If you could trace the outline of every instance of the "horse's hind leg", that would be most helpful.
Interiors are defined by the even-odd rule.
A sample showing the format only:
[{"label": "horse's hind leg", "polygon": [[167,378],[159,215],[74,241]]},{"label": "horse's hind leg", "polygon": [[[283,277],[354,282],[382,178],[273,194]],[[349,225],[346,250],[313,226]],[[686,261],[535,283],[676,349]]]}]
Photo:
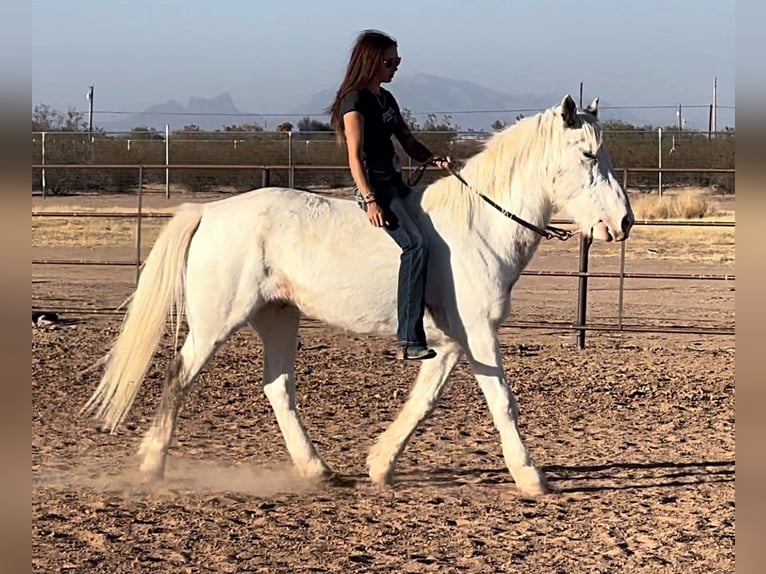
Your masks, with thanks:
[{"label": "horse's hind leg", "polygon": [[395,420],[378,439],[367,457],[367,463],[369,475],[373,482],[383,486],[392,480],[396,462],[416,428],[424,419],[430,415],[443,391],[445,384],[461,353],[460,346],[453,342],[433,346],[438,353],[436,358],[424,361],[421,366],[417,379],[406,402]]},{"label": "horse's hind leg", "polygon": [[191,388],[196,377],[221,343],[231,334],[224,332],[220,338],[205,338],[192,331],[186,339],[179,355],[169,367],[160,403],[150,428],[144,436],[138,453],[142,458],[140,470],[145,480],[157,480],[162,478],[164,474],[167,451],[174,434],[178,416],[183,400]]},{"label": "horse's hind leg", "polygon": [[262,340],[264,348],[264,365],[263,388],[274,412],[291,458],[299,472],[307,478],[318,478],[331,475],[329,469],[317,453],[308,434],[297,413],[294,369],[297,349],[297,338],[299,322],[299,311],[291,306],[281,307],[272,305],[260,309],[252,319],[251,324]]}]

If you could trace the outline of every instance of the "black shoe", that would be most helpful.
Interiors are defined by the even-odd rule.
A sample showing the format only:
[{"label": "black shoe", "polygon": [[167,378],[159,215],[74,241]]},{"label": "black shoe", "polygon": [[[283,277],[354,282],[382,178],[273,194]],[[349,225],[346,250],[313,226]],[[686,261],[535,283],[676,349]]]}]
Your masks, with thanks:
[{"label": "black shoe", "polygon": [[425,360],[433,358],[437,355],[436,351],[427,347],[424,345],[406,345],[403,350],[403,360]]}]

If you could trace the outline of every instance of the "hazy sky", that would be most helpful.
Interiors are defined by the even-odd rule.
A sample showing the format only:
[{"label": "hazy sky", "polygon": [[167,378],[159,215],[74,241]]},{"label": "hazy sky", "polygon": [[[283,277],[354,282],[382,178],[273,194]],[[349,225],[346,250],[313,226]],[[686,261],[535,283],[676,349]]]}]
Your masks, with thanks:
[{"label": "hazy sky", "polygon": [[505,93],[576,93],[582,80],[587,98],[597,95],[615,105],[695,105],[711,103],[713,76],[718,77],[718,104],[735,105],[735,12],[733,0],[578,0],[474,0],[469,1],[391,0],[368,2],[345,0],[246,1],[242,0],[34,0],[32,7],[32,102],[87,110],[86,87],[95,84],[95,110],[139,111],[148,106],[174,99],[186,105],[189,96],[212,97],[228,91],[239,109],[254,113],[287,113],[321,89],[338,87],[352,42],[362,28],[380,28],[397,38],[402,62],[400,74],[423,73],[470,81]]}]

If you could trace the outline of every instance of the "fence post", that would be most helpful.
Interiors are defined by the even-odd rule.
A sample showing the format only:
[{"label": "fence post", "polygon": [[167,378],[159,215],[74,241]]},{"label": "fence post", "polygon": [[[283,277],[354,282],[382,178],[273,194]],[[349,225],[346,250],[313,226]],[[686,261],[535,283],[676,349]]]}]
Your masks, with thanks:
[{"label": "fence post", "polygon": [[624,167],[623,172],[623,190],[627,195],[628,177],[628,169]]},{"label": "fence post", "polygon": [[165,185],[165,191],[166,199],[169,199],[170,192],[169,179],[169,140],[169,126],[167,123],[165,126],[165,166],[166,164],[165,172],[165,176],[166,180]]},{"label": "fence post", "polygon": [[[588,279],[587,275],[580,275],[578,279],[578,304],[577,309],[578,341],[578,349],[585,349],[585,342],[586,334],[585,327],[587,319],[587,287]],[[579,268],[579,273],[587,273],[589,265],[589,249],[592,242],[592,238],[580,235],[580,245]]]},{"label": "fence post", "polygon": [[136,227],[136,283],[137,285],[140,277],[141,261],[141,249],[142,213],[142,198],[143,176],[143,166],[139,165],[138,182],[137,218]]},{"label": "fence post", "polygon": [[[42,131],[41,138],[41,162],[44,166],[45,162],[45,137],[46,133]],[[46,175],[46,171],[44,167],[42,170],[42,196],[45,200],[47,192]]]},{"label": "fence post", "polygon": [[294,172],[295,172],[292,160],[292,131],[287,131],[288,143],[288,187],[294,188]]},{"label": "fence post", "polygon": [[619,329],[622,330],[623,324],[624,291],[624,275],[625,263],[626,241],[622,241],[621,244],[619,279],[618,311],[618,321]]},{"label": "fence post", "polygon": [[261,187],[269,187],[270,183],[270,171],[268,167],[263,167],[262,170],[262,182]]},{"label": "fence post", "polygon": [[658,193],[659,197],[662,197],[662,134],[662,128],[658,128]]}]

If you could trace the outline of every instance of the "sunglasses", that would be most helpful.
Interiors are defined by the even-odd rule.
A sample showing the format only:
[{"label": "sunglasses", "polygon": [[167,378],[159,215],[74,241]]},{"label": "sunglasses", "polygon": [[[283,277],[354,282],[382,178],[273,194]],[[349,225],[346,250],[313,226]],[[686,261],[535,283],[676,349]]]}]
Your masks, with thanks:
[{"label": "sunglasses", "polygon": [[383,59],[383,66],[387,69],[389,69],[395,66],[398,66],[401,62],[401,57],[397,57],[393,58],[389,58]]}]

